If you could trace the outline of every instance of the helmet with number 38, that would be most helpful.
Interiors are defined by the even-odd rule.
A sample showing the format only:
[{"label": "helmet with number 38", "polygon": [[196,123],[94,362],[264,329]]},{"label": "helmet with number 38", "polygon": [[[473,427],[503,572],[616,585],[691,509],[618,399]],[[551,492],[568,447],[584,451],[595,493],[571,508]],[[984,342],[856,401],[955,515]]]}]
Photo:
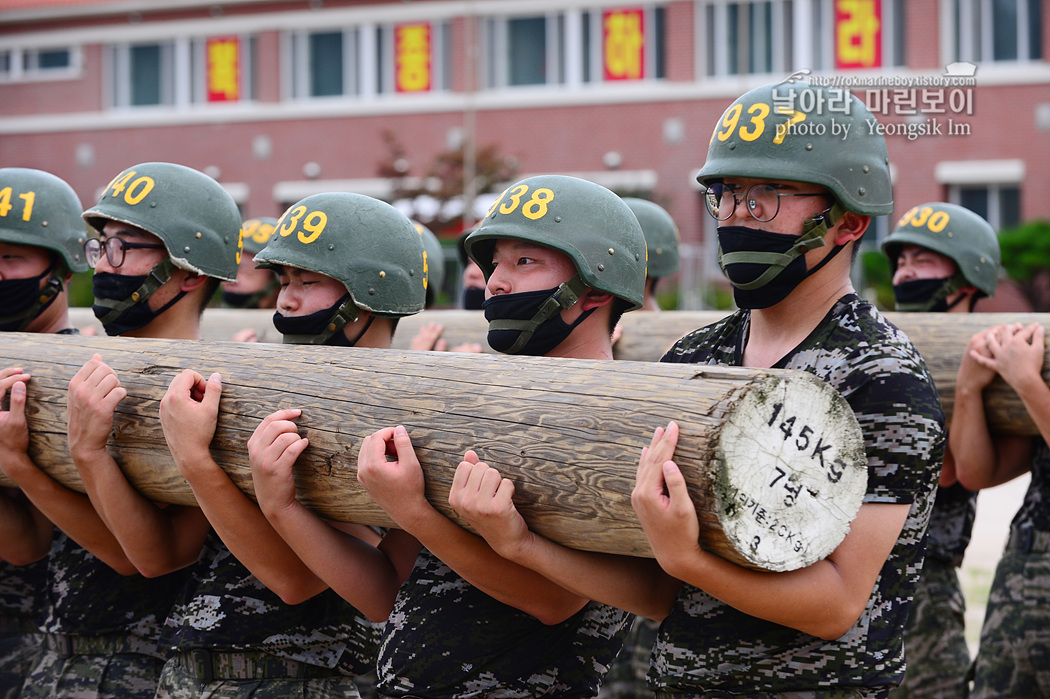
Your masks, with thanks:
[{"label": "helmet with number 38", "polygon": [[611,294],[627,302],[630,310],[639,308],[643,302],[646,268],[646,242],[638,220],[623,199],[601,185],[574,177],[558,175],[540,175],[523,180],[509,187],[496,201],[477,228],[465,240],[466,253],[478,264],[487,280],[493,272],[493,250],[497,239],[515,239],[539,244],[566,254],[574,264],[581,279],[588,287]]},{"label": "helmet with number 38", "polygon": [[65,181],[50,173],[35,169],[10,167],[0,169],[0,242],[41,247],[57,252],[68,272],[82,272],[87,270],[83,246],[87,236],[87,230],[80,215],[83,208],[75,192]]},{"label": "helmet with number 38", "polygon": [[892,212],[893,201],[887,148],[884,135],[870,126],[876,119],[859,98],[843,89],[790,80],[750,90],[734,101],[721,117],[712,136],[706,160],[696,179],[705,186],[718,183],[728,176],[813,183],[827,187],[846,210],[863,215],[884,215]]},{"label": "helmet with number 38", "polygon": [[882,243],[881,248],[889,260],[892,271],[896,274],[898,257],[904,245],[912,244],[932,250],[953,260],[966,283],[977,288],[980,295],[993,296],[997,287],[1001,257],[999,242],[995,232],[989,223],[979,215],[961,206],[939,202],[931,202],[914,207],[903,215],[892,232]]},{"label": "helmet with number 38", "polygon": [[409,219],[391,205],[368,196],[354,193],[334,192],[308,196],[290,207],[279,220],[276,232],[266,246],[254,256],[258,267],[276,269],[286,265],[323,274],[343,283],[355,305],[379,316],[396,317],[414,314],[423,310],[427,282],[421,236]]},{"label": "helmet with number 38", "polygon": [[178,164],[162,162],[149,162],[133,166],[125,170],[106,186],[98,202],[83,213],[83,219],[100,232],[108,219],[129,224],[156,236],[162,240],[175,267],[227,281],[236,281],[240,252],[241,215],[234,200],[218,182],[201,172]]}]

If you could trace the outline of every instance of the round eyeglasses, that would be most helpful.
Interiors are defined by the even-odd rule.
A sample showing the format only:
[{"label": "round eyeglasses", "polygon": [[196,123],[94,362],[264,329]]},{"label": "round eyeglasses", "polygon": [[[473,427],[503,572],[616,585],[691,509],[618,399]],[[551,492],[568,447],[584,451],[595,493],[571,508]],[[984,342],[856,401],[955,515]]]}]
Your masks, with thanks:
[{"label": "round eyeglasses", "polygon": [[165,249],[164,244],[129,243],[118,237],[112,237],[102,240],[90,237],[84,244],[86,261],[89,267],[94,269],[101,258],[103,250],[110,265],[114,268],[119,268],[124,262],[126,250],[131,249]]},{"label": "round eyeglasses", "polygon": [[781,197],[792,196],[827,196],[827,193],[811,193],[781,192],[772,184],[755,184],[743,193],[738,185],[711,184],[704,192],[704,198],[707,210],[715,219],[721,221],[728,220],[734,213],[741,197],[746,201],[746,207],[751,217],[760,222],[767,222],[773,220],[779,212]]}]

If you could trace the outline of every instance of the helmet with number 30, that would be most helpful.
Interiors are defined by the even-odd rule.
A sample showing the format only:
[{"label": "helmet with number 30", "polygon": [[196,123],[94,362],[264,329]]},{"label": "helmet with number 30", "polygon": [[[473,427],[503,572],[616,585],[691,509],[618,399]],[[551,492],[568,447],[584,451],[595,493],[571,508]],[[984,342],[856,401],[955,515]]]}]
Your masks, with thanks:
[{"label": "helmet with number 30", "polygon": [[884,215],[892,212],[893,202],[887,147],[883,134],[869,126],[876,119],[859,98],[842,89],[799,81],[787,81],[752,89],[734,101],[721,117],[712,135],[707,158],[697,177],[698,182],[706,186],[720,182],[727,176],[805,182],[826,186],[846,210],[863,215]]},{"label": "helmet with number 30", "polygon": [[130,224],[156,236],[162,240],[174,266],[195,273],[228,281],[236,281],[240,252],[241,216],[234,200],[217,181],[201,172],[178,164],[161,162],[147,162],[126,169],[107,185],[98,202],[83,213],[83,219],[100,232],[108,219]]},{"label": "helmet with number 30", "polygon": [[611,294],[627,302],[630,310],[639,308],[643,301],[646,270],[646,242],[638,220],[624,201],[605,187],[575,177],[556,175],[540,175],[523,180],[509,187],[492,206],[485,218],[465,242],[466,253],[478,264],[488,280],[493,271],[492,254],[497,239],[514,239],[532,242],[557,250],[567,255],[574,264],[581,280],[588,287]]},{"label": "helmet with number 30", "polygon": [[284,213],[270,242],[254,257],[259,267],[276,269],[285,265],[324,274],[343,283],[356,306],[382,317],[399,317],[417,313],[424,309],[426,280],[421,237],[409,219],[391,205],[362,194],[336,192],[311,195],[296,203]]},{"label": "helmet with number 30", "polygon": [[903,215],[892,232],[882,243],[881,248],[889,260],[892,271],[896,273],[901,248],[908,244],[920,246],[941,254],[954,261],[963,280],[960,286],[971,285],[977,288],[980,295],[993,296],[997,287],[1001,257],[999,242],[995,232],[989,223],[979,215],[961,206],[939,202],[931,202],[914,207]]}]

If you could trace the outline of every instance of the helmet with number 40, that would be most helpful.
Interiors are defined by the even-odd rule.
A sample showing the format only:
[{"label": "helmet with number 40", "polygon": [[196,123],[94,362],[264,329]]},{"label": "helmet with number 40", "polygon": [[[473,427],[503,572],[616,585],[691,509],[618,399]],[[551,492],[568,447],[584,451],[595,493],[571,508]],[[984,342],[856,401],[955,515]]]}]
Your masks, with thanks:
[{"label": "helmet with number 40", "polygon": [[498,198],[477,228],[465,241],[466,253],[478,264],[488,280],[494,270],[492,253],[497,239],[513,239],[531,242],[557,250],[567,255],[576,267],[579,277],[586,286],[606,292],[627,302],[630,309],[640,308],[643,300],[646,271],[646,243],[638,220],[624,201],[611,191],[595,183],[569,176],[541,175],[523,180],[511,186]]}]

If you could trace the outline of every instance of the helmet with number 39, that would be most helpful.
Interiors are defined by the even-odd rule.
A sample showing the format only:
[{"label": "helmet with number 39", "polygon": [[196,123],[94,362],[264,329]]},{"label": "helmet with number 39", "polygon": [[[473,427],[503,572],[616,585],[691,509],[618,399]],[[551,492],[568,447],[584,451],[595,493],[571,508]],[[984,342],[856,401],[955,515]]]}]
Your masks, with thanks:
[{"label": "helmet with number 39", "polygon": [[876,119],[859,98],[842,89],[799,81],[787,81],[754,89],[741,96],[723,113],[712,135],[707,158],[696,179],[705,186],[718,183],[728,176],[813,183],[827,187],[845,210],[864,215],[884,215],[892,212],[893,203],[888,154],[884,134],[869,126]]},{"label": "helmet with number 39", "polygon": [[107,185],[97,203],[83,213],[83,219],[100,232],[109,220],[130,224],[162,239],[174,267],[227,281],[236,281],[240,252],[241,217],[236,203],[218,182],[201,172],[178,164],[161,162],[147,162],[126,169]]},{"label": "helmet with number 39", "polygon": [[995,232],[989,223],[979,215],[961,206],[939,202],[931,202],[914,207],[903,215],[892,232],[882,243],[881,248],[889,260],[892,272],[896,273],[899,255],[903,246],[911,244],[923,247],[946,256],[955,262],[964,285],[972,285],[978,289],[979,295],[993,296],[997,287],[1001,258],[999,242]]},{"label": "helmet with number 39", "polygon": [[258,267],[273,269],[290,266],[323,274],[344,283],[354,305],[382,317],[399,317],[417,313],[424,308],[427,281],[421,236],[409,219],[391,205],[368,196],[352,193],[334,192],[311,195],[296,203],[284,213],[271,240],[254,258]]},{"label": "helmet with number 39", "polygon": [[598,184],[570,176],[540,175],[523,180],[511,186],[498,198],[476,230],[465,239],[466,253],[478,264],[487,280],[493,272],[493,250],[497,239],[515,239],[539,244],[566,254],[575,265],[580,279],[587,287],[606,292],[627,302],[629,310],[639,308],[643,301],[646,270],[646,243],[641,227],[628,205],[614,193]]}]

